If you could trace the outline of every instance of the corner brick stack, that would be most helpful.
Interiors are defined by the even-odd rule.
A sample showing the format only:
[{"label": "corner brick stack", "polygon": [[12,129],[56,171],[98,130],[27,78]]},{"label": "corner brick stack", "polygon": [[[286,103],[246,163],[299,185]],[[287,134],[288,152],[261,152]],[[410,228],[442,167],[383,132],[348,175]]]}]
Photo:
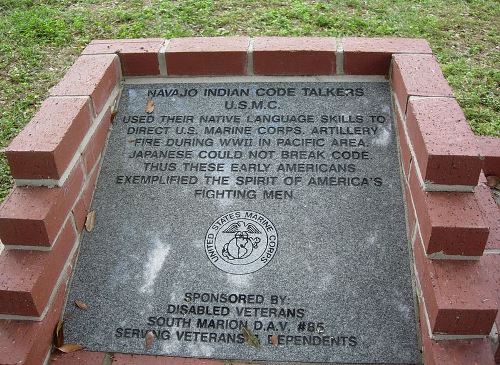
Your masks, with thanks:
[{"label": "corner brick stack", "polygon": [[[67,283],[90,204],[122,79],[141,76],[160,77],[180,76],[267,75],[387,75],[392,83],[402,173],[407,209],[408,236],[413,249],[424,364],[493,364],[500,361],[500,350],[493,346],[488,336],[494,327],[500,328],[500,210],[485,183],[485,175],[500,175],[500,138],[474,137],[426,41],[417,39],[317,38],[229,37],[225,38],[203,38],[110,40],[92,41],[61,81],[54,87],[36,115],[5,151],[16,186],[0,207],[0,238],[4,246],[0,258],[0,364],[40,364],[49,358],[53,332],[63,310]],[[79,351],[69,355],[53,354],[49,360],[54,364],[163,364],[165,358]],[[177,365],[223,365],[222,361],[170,358],[168,362]]]}]

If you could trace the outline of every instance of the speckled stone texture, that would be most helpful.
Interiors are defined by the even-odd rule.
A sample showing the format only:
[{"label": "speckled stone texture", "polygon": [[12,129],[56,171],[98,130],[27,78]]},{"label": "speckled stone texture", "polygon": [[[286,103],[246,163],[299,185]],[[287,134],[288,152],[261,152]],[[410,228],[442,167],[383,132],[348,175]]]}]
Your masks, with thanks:
[{"label": "speckled stone texture", "polygon": [[[65,313],[65,341],[81,343],[87,350],[219,359],[357,363],[418,363],[416,328],[404,210],[389,89],[387,82],[314,82],[310,82],[125,85],[94,197],[97,224],[92,232],[84,235]],[[243,211],[257,212],[272,223],[278,235],[273,258],[253,272],[239,275],[225,272],[209,260],[210,230],[215,230],[220,216]],[[272,240],[273,229],[261,220],[237,219],[237,225],[214,239],[217,259],[244,266],[251,239],[256,253]],[[226,197],[215,199],[196,194],[196,190],[255,190],[255,198]],[[231,90],[248,89],[249,96],[203,96],[206,89]],[[251,140],[251,146],[222,147],[219,139],[236,138]],[[204,127],[240,127],[239,133],[229,128],[224,136],[210,134]],[[174,151],[168,158],[136,157],[141,152]],[[259,89],[272,93],[283,88],[289,96],[255,96]],[[280,163],[295,164],[299,171],[285,172],[277,170]],[[219,301],[196,298],[192,293],[219,294]],[[287,151],[305,151],[301,159],[285,158]],[[267,185],[241,185],[241,181],[255,182],[254,177],[263,178]],[[151,171],[152,162],[166,163],[166,171]],[[211,163],[215,165],[195,165],[202,171],[184,170],[184,164]],[[156,183],[142,184],[140,176],[158,176]],[[154,112],[145,113],[148,93],[154,103]],[[186,145],[194,138],[205,139],[205,146]],[[268,115],[278,115],[278,120],[263,122],[256,119]],[[88,304],[88,310],[82,310],[73,305],[76,299]],[[311,178],[321,178],[329,184],[309,185]],[[320,163],[338,171],[314,171]],[[221,185],[208,185],[205,179],[220,178]],[[299,121],[283,121],[282,116],[301,116]],[[184,147],[170,147],[174,140],[183,139]],[[187,182],[199,180],[195,185],[176,183],[187,175]],[[255,158],[248,155],[253,150],[268,151]],[[225,154],[204,159],[205,151]],[[256,341],[243,325],[260,340],[260,347],[250,345]],[[264,191],[274,191],[275,199],[265,198]],[[147,331],[152,331],[154,341],[145,341]],[[205,171],[221,163],[222,171]],[[200,116],[216,116],[214,121],[203,121]],[[269,139],[270,146],[260,146],[262,139]],[[198,96],[182,96],[186,89]]]}]

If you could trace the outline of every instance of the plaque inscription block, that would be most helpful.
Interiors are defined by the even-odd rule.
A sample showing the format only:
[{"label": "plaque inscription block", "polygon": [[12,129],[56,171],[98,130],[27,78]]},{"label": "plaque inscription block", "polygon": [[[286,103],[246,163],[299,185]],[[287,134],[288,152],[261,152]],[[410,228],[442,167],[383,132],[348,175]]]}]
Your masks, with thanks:
[{"label": "plaque inscription block", "polygon": [[[84,235],[65,314],[66,342],[78,342],[90,350],[225,359],[358,363],[415,363],[418,358],[412,285],[394,125],[389,85],[382,81],[348,82],[312,81],[265,82],[253,81],[214,83],[125,84],[93,201],[97,224],[93,231]],[[75,299],[85,302],[89,309],[84,311],[73,305]]]}]

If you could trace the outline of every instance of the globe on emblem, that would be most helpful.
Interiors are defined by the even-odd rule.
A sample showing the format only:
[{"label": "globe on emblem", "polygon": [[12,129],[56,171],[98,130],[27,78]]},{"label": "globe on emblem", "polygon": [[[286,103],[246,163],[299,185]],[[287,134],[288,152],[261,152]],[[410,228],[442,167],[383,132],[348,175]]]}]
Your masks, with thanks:
[{"label": "globe on emblem", "polygon": [[239,231],[235,233],[233,238],[228,242],[224,244],[222,252],[223,256],[230,260],[239,259],[243,259],[249,257],[252,253],[255,248],[257,248],[260,241],[260,237],[250,238],[248,232]]}]

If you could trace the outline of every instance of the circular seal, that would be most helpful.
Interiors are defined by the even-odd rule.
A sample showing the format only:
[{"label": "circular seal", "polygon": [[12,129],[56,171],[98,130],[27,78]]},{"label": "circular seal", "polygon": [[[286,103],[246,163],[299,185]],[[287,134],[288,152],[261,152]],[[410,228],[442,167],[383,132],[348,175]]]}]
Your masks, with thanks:
[{"label": "circular seal", "polygon": [[207,232],[205,239],[205,250],[208,258],[216,267],[225,272],[233,274],[247,274],[259,270],[268,264],[272,259],[276,253],[278,242],[277,232],[272,222],[262,214],[253,211],[239,210],[222,215],[213,222]]}]

